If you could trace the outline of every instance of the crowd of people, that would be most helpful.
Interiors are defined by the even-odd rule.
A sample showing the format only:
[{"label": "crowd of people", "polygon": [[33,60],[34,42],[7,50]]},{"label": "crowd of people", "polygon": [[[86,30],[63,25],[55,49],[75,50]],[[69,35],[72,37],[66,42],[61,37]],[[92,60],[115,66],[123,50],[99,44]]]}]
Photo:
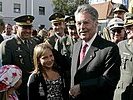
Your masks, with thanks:
[{"label": "crowd of people", "polygon": [[122,4],[118,4],[114,9],[114,18],[111,19],[108,24],[103,30],[102,34],[98,34],[98,18],[99,16],[97,10],[89,4],[84,4],[79,6],[73,15],[67,17],[66,18],[64,14],[57,12],[50,15],[49,20],[51,23],[51,28],[48,30],[43,27],[44,26],[39,26],[39,31],[32,28],[32,24],[35,18],[31,15],[23,15],[15,18],[14,20],[17,24],[13,25],[6,23],[0,18],[0,72],[0,100],[63,100],[118,100],[133,100],[133,37],[133,14],[129,13],[127,9]]}]

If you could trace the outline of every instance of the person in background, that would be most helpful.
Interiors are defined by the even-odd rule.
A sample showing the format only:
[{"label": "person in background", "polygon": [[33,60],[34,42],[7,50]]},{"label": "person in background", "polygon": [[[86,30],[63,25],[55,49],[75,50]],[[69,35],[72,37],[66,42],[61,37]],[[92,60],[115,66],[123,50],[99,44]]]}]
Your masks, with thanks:
[{"label": "person in background", "polygon": [[117,44],[119,42],[126,39],[126,33],[124,27],[124,21],[122,19],[118,18],[114,18],[110,20],[107,27],[109,28],[109,32],[111,37],[111,41]]},{"label": "person in background", "polygon": [[50,37],[54,35],[54,32],[52,27],[51,26],[48,30],[48,36]]},{"label": "person in background", "polygon": [[121,68],[120,66],[121,72],[121,76],[119,81],[117,85],[117,87],[114,94],[114,100],[133,100],[133,84],[132,86],[133,82],[133,14],[129,13],[127,13],[126,16],[124,25],[127,35],[127,39],[118,43],[118,45],[121,57]]},{"label": "person in background", "polygon": [[17,32],[17,25],[13,25],[12,28],[12,33],[16,34]]},{"label": "person in background", "polygon": [[48,31],[43,29],[39,31],[37,35],[38,39],[39,37],[41,42],[45,42],[45,40],[47,40],[49,36],[48,35]]},{"label": "person in background", "polygon": [[[58,52],[67,57],[68,57],[69,60],[70,58],[70,54],[71,54],[68,48],[69,48],[71,44],[70,45],[69,41],[67,41],[68,36],[66,35],[65,30],[66,27],[65,22],[65,16],[63,14],[59,13],[56,13],[52,14],[49,18],[49,19],[51,22],[54,33],[54,35],[48,38],[49,43],[53,46],[53,48],[57,50]],[[68,44],[69,42],[69,46]]]},{"label": "person in background", "polygon": [[32,33],[32,37],[36,37],[38,33],[37,34],[37,30],[33,29]]},{"label": "person in background", "polygon": [[72,39],[72,43],[76,43],[79,38],[79,37],[76,30],[75,22],[75,18],[72,14],[72,16],[68,16],[65,20],[67,29],[69,35]]},{"label": "person in background", "polygon": [[[3,20],[3,16],[0,16],[0,44],[4,39],[2,35],[1,35],[5,28],[5,24]],[[0,55],[0,68],[2,65],[2,55]]]},{"label": "person in background", "polygon": [[[113,14],[114,19],[115,18],[119,18],[123,20],[124,20],[124,14],[129,11],[127,9],[123,4],[118,4],[118,3],[114,5]],[[108,27],[104,27],[102,32],[101,37],[110,41],[111,41],[110,31],[109,31]]]},{"label": "person in background", "polygon": [[1,34],[2,34],[5,29],[5,24],[3,20],[3,16],[0,16],[0,43],[4,40]]},{"label": "person in background", "polygon": [[3,36],[4,40],[12,38],[16,36],[13,32],[12,34],[12,25],[8,23],[9,24],[5,24],[5,29],[3,33],[1,35]]},{"label": "person in background", "polygon": [[47,29],[45,27],[45,25],[40,25],[42,24],[38,25],[38,32],[41,30],[46,30],[47,31]]},{"label": "person in background", "polygon": [[114,10],[113,9],[114,18],[119,18],[123,20],[124,20],[124,14],[129,11],[128,10],[123,4],[116,4]]},{"label": "person in background", "polygon": [[5,65],[1,67],[0,68],[0,100],[19,100],[17,94],[16,95],[16,90],[18,89],[22,82],[22,72],[20,68],[18,66],[14,65]]},{"label": "person in background", "polygon": [[19,94],[18,96],[20,100],[27,100],[27,84],[28,78],[30,74],[34,67],[33,66],[33,60],[32,58],[33,54],[33,50],[35,46],[37,43],[32,37],[32,23],[34,19],[34,16],[28,15],[24,15],[17,17],[13,20],[16,22],[17,28],[17,33],[15,37],[7,40],[4,40],[0,45],[0,56],[2,56],[2,65],[13,64],[19,66],[22,71],[23,75],[22,80],[23,82],[18,90]]},{"label": "person in background", "polygon": [[113,100],[113,95],[117,84],[120,77],[120,68],[121,60],[120,58],[118,46],[114,43],[106,40],[102,38],[97,34],[98,24],[98,14],[97,10],[90,5],[88,4],[83,4],[85,5],[80,5],[77,9],[75,13],[76,26],[78,35],[81,40],[74,44],[71,69],[71,88],[69,92],[69,93],[73,100]]},{"label": "person in background", "polygon": [[39,100],[68,100],[68,91],[66,91],[66,85],[64,75],[64,71],[62,69],[63,65],[62,67],[58,66],[56,62],[55,61],[54,53],[53,52],[53,48],[47,41],[45,42],[40,44],[36,46],[35,45],[34,52],[34,57],[33,55],[34,63],[34,70],[32,74],[30,76],[27,84],[28,88],[28,100],[34,100],[34,98],[37,98]]}]

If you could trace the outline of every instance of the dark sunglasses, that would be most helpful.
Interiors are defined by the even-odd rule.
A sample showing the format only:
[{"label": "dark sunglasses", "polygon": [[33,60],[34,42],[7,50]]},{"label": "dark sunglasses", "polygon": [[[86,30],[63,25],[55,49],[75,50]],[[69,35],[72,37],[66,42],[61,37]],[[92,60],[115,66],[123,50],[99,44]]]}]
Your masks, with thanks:
[{"label": "dark sunglasses", "polygon": [[110,31],[112,32],[110,33],[115,34],[117,31],[117,33],[121,33],[121,30],[123,29],[114,29]]}]

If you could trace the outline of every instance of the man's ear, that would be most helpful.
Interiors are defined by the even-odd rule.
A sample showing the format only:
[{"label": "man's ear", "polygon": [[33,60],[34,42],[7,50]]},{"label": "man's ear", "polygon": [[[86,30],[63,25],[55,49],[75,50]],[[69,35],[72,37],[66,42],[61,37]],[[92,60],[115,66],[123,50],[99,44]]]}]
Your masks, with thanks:
[{"label": "man's ear", "polygon": [[97,22],[96,20],[95,25],[98,26],[98,21]]}]

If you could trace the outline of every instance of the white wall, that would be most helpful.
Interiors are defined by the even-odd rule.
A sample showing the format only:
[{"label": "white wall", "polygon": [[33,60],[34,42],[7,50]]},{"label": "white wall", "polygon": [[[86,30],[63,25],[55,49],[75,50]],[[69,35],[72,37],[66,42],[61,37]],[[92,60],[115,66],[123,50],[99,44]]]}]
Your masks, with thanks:
[{"label": "white wall", "polygon": [[[16,23],[12,20],[16,17],[21,15],[30,14],[34,16],[35,18],[34,22],[33,23],[34,28],[38,28],[38,25],[41,24],[45,25],[47,29],[51,26],[51,24],[48,19],[51,14],[53,13],[52,0],[4,0],[0,0],[0,2],[2,2],[3,11],[1,13],[0,11],[0,16],[1,14],[4,18],[5,23],[15,24]],[[18,3],[21,4],[21,13],[14,13],[14,3]],[[45,7],[45,15],[39,15],[39,6]],[[26,3],[27,5],[27,11],[26,8]],[[31,3],[33,2],[34,4]],[[33,6],[33,11],[32,9]],[[27,1],[27,3],[25,2]]]},{"label": "white wall", "polygon": [[[51,26],[51,24],[48,19],[49,19],[49,17],[53,12],[53,10],[52,5],[50,0],[34,0],[34,5],[32,5],[33,7],[33,11],[32,12],[34,13],[31,13],[35,16],[35,20],[34,23],[36,26],[34,27],[38,27],[38,25],[43,24],[41,25],[45,25],[47,29]],[[45,7],[45,15],[39,15],[39,6]]]}]

